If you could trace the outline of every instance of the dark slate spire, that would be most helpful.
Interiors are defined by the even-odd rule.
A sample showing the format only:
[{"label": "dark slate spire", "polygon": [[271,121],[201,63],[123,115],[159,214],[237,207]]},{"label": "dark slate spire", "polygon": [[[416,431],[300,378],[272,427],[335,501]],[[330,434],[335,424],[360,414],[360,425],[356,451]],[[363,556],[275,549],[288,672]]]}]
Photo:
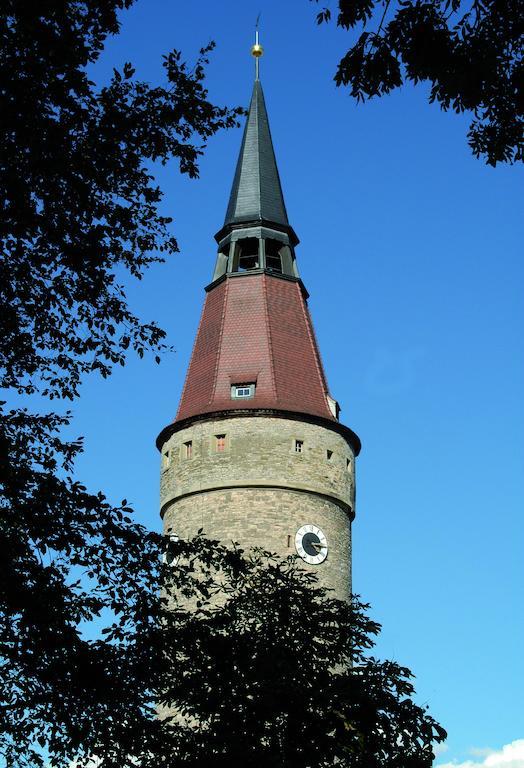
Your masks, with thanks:
[{"label": "dark slate spire", "polygon": [[288,220],[273,147],[264,97],[261,84],[257,77],[255,81],[248,115],[226,215],[224,226],[248,222],[264,221],[289,228]]}]

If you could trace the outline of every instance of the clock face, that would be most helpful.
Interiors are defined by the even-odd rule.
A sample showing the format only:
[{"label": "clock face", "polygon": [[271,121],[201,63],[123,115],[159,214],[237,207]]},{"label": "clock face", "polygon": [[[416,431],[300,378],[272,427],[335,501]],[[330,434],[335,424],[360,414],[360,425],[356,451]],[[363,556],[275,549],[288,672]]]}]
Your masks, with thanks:
[{"label": "clock face", "polygon": [[328,551],[327,540],[321,529],[314,525],[309,524],[301,527],[297,532],[295,538],[295,544],[297,552],[302,559],[310,564],[320,564],[326,559]]}]

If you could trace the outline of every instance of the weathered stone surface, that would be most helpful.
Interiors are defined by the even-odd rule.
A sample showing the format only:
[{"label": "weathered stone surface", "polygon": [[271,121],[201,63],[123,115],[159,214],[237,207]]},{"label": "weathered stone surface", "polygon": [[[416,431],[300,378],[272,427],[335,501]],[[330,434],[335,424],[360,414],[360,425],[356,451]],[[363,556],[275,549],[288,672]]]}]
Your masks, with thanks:
[{"label": "weathered stone surface", "polygon": [[[351,520],[354,507],[354,456],[351,448],[341,435],[322,426],[280,418],[245,416],[197,423],[172,435],[162,448],[161,505],[165,528],[184,538],[194,536],[201,527],[208,536],[227,542],[235,541],[245,548],[259,546],[283,556],[295,553],[295,533],[303,525],[312,523],[322,529],[328,541],[328,557],[319,565],[303,565],[316,571],[322,584],[334,590],[336,596],[346,599],[350,591],[351,553]],[[225,450],[217,452],[217,435],[225,435]],[[191,442],[191,458],[186,458],[187,442]],[[301,452],[296,451],[296,440],[302,441]]]}]

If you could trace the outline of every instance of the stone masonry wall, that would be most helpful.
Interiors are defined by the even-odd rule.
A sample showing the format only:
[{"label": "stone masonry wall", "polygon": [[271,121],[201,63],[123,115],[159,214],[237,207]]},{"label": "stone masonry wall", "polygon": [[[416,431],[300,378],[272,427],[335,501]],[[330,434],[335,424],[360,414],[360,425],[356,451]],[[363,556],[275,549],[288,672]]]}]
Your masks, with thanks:
[{"label": "stone masonry wall", "polygon": [[208,491],[182,499],[169,507],[164,517],[165,532],[170,530],[183,538],[190,538],[196,534],[199,528],[203,528],[205,534],[227,543],[235,541],[245,547],[258,546],[284,557],[295,553],[295,534],[302,525],[311,523],[322,529],[328,541],[328,555],[325,561],[318,565],[309,565],[300,560],[304,568],[316,570],[320,584],[334,590],[334,595],[344,600],[349,596],[351,583],[351,525],[346,513],[331,501],[301,492],[267,488],[239,488],[239,489]]},{"label": "stone masonry wall", "polygon": [[[259,546],[283,556],[295,553],[295,534],[302,525],[313,524],[321,528],[328,541],[328,557],[319,565],[302,564],[317,571],[320,583],[333,589],[336,596],[345,599],[350,591],[351,557],[351,512],[355,507],[354,452],[341,435],[322,426],[273,417],[249,416],[197,423],[172,435],[162,448],[161,503],[165,532],[169,530],[184,538],[193,536],[201,527],[208,536],[227,542],[236,541],[243,547]],[[301,452],[296,451],[296,440],[302,441]]]}]

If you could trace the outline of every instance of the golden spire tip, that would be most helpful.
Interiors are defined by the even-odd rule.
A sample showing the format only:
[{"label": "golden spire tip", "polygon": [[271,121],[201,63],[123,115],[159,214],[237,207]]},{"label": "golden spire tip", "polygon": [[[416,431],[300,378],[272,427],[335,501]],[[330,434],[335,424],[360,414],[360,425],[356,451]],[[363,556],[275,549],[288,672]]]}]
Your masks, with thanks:
[{"label": "golden spire tip", "polygon": [[255,34],[255,43],[251,49],[251,54],[255,59],[255,77],[257,81],[259,78],[259,58],[263,55],[264,51],[262,46],[259,42],[259,29],[258,31],[259,24],[260,14],[259,14],[256,21]]}]

